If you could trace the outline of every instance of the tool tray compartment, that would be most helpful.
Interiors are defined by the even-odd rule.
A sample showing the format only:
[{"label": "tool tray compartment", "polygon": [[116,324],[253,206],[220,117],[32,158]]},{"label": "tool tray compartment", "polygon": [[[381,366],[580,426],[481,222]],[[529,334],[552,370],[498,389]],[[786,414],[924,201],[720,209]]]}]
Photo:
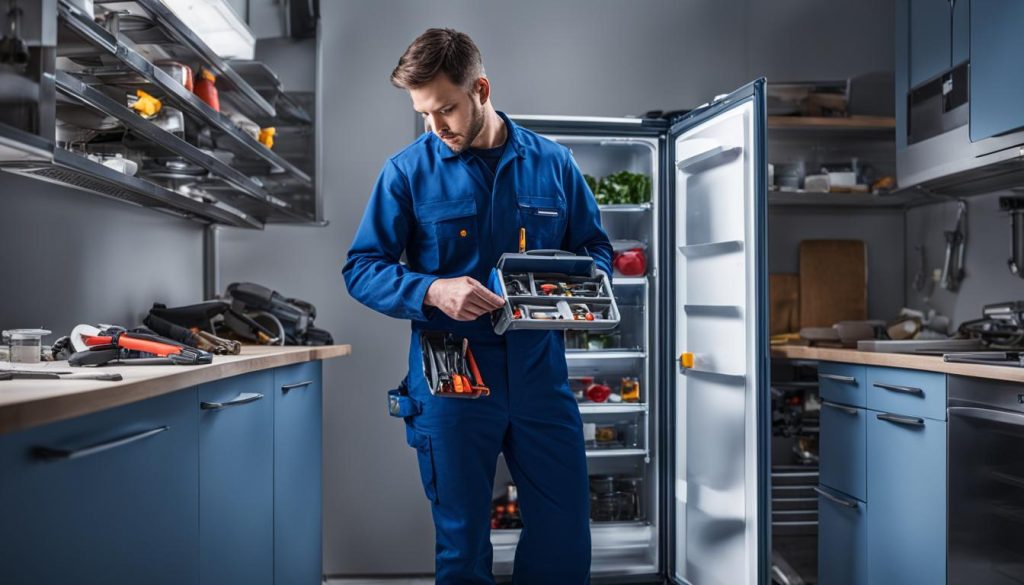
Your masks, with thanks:
[{"label": "tool tray compartment", "polygon": [[619,326],[620,316],[608,277],[602,272],[597,271],[593,259],[588,256],[579,256],[560,251],[537,251],[520,254],[503,254],[496,267],[492,271],[489,287],[505,300],[505,305],[491,316],[495,332],[501,334],[509,330],[525,329],[542,330],[609,330]]}]

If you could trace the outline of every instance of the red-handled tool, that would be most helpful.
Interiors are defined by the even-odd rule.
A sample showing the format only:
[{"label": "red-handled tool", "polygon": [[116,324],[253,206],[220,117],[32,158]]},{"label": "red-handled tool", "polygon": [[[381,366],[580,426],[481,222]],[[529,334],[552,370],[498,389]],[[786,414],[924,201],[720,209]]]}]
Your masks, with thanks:
[{"label": "red-handled tool", "polygon": [[84,340],[87,346],[114,345],[126,349],[149,353],[162,357],[179,354],[182,352],[182,347],[165,343],[144,339],[134,337],[122,334],[116,337],[116,344],[114,336],[95,336],[85,337]]},{"label": "red-handled tool", "polygon": [[486,386],[474,356],[471,350],[467,349],[466,352],[466,357],[469,364],[473,379],[477,383],[472,387],[474,391],[478,391],[483,395],[489,395],[489,388]]}]

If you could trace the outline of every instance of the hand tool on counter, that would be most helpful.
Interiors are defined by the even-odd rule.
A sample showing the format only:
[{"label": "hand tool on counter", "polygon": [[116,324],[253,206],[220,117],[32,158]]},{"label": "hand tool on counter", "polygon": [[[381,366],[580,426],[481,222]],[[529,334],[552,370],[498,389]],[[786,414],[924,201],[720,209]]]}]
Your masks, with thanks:
[{"label": "hand tool on counter", "polygon": [[[212,363],[212,354],[159,336],[140,332],[128,331],[118,327],[112,327],[101,331],[96,335],[80,335],[88,349],[76,353],[69,358],[69,365],[76,366],[103,365],[115,360],[138,365],[163,364],[192,365]],[[151,355],[156,357],[131,357],[132,351]]]},{"label": "hand tool on counter", "polygon": [[68,372],[46,371],[18,370],[0,370],[0,381],[34,379],[88,380],[111,381],[123,381],[123,376],[118,373],[85,373],[87,374]]}]

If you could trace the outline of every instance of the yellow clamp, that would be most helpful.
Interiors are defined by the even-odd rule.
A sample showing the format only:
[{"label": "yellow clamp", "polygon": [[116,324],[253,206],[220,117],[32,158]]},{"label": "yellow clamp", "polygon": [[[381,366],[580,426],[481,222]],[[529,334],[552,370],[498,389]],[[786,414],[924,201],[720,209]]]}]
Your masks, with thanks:
[{"label": "yellow clamp", "polygon": [[273,147],[274,141],[274,137],[276,133],[276,127],[268,127],[266,128],[261,128],[259,134],[258,140],[262,144],[269,149]]},{"label": "yellow clamp", "polygon": [[162,109],[162,102],[141,89],[136,91],[137,100],[130,107],[145,118],[150,118],[156,115]]}]

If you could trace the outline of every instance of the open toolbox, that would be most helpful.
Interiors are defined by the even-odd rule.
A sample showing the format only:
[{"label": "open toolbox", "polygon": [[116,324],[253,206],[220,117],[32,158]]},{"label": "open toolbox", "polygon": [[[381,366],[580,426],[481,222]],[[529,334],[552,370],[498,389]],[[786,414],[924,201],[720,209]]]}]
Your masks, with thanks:
[{"label": "open toolbox", "polygon": [[422,331],[420,335],[420,345],[423,361],[424,374],[431,392],[435,396],[462,398],[474,398],[489,395],[489,390],[486,386],[472,352],[467,339],[447,332],[431,331]]},{"label": "open toolbox", "polygon": [[608,276],[597,269],[592,258],[557,250],[537,250],[524,253],[505,253],[499,260],[497,267],[492,270],[489,287],[505,300],[505,306],[491,314],[495,332],[501,334],[509,330],[523,329],[564,330],[607,330],[615,328],[621,319]]}]

